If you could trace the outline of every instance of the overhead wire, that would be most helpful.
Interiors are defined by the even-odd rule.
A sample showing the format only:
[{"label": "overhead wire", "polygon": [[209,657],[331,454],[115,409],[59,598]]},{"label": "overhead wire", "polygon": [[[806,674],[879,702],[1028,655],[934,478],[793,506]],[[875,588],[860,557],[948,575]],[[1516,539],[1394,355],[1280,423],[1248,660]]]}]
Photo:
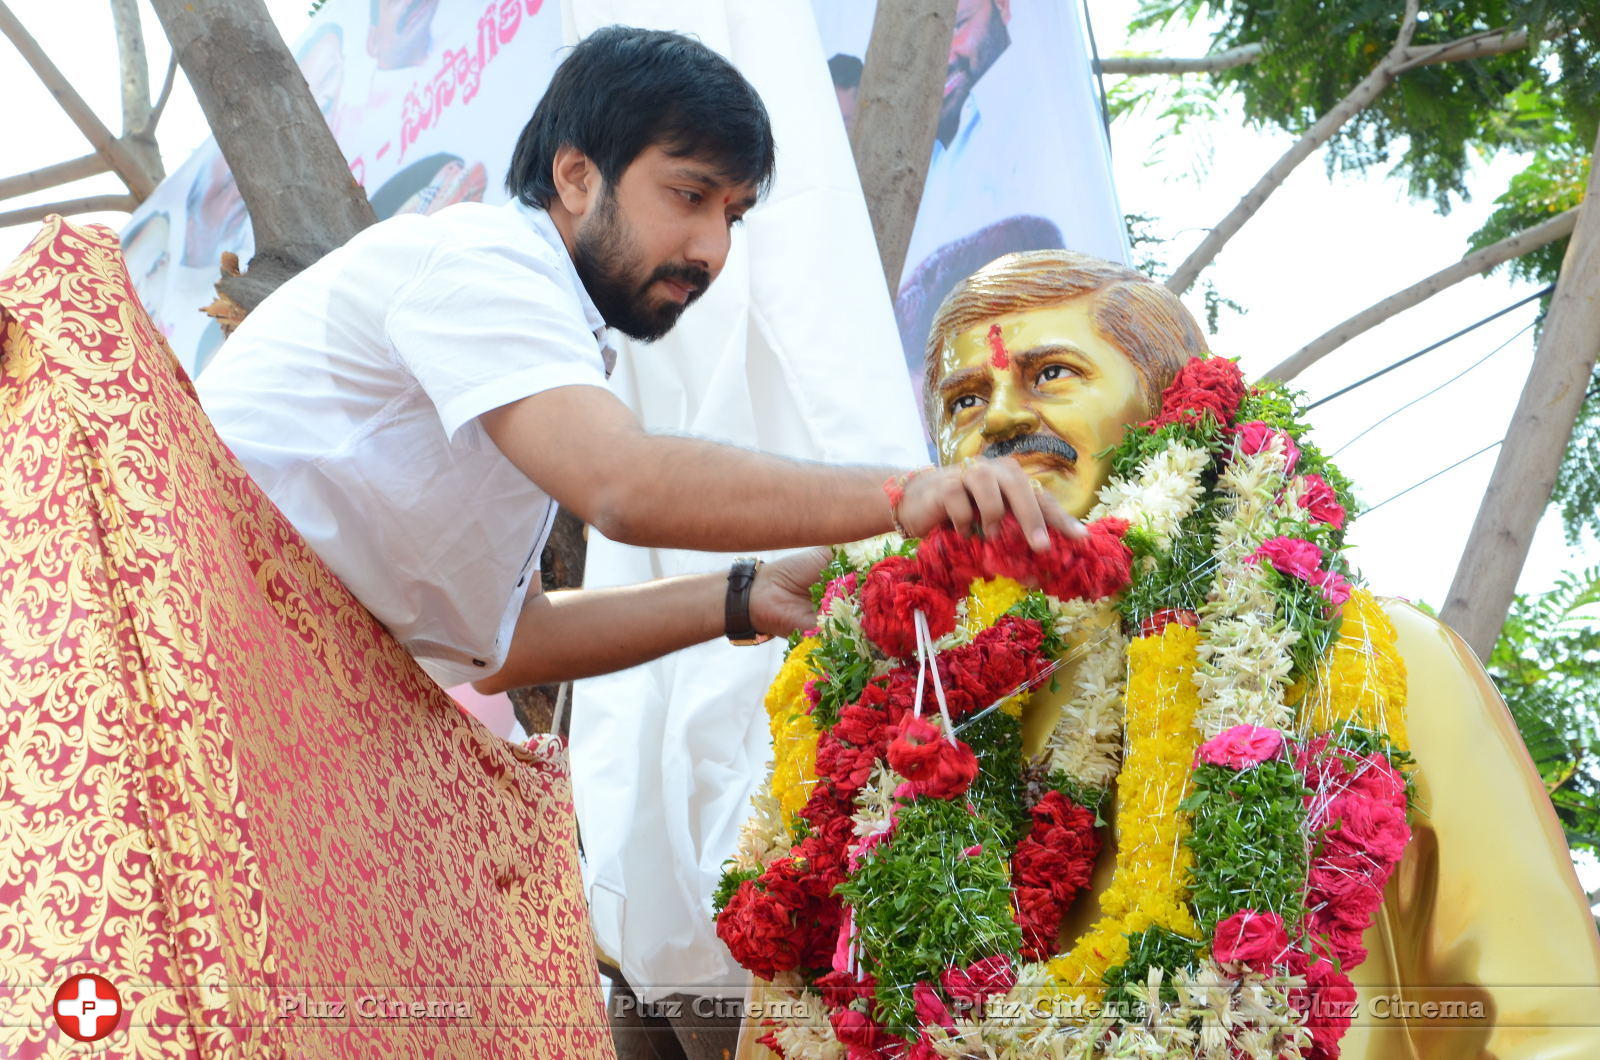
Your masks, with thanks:
[{"label": "overhead wire", "polygon": [[1366,516],[1395,500],[1447,473],[1452,470],[1501,445],[1506,439],[1502,438],[1491,443],[1461,459],[1394,494],[1377,504],[1363,510],[1360,514]]},{"label": "overhead wire", "polygon": [[1334,392],[1307,405],[1305,411],[1310,411],[1373,381],[1468,333],[1497,319],[1532,301],[1541,298],[1554,290],[1555,284],[1550,284],[1514,303],[1473,323],[1438,341]]}]

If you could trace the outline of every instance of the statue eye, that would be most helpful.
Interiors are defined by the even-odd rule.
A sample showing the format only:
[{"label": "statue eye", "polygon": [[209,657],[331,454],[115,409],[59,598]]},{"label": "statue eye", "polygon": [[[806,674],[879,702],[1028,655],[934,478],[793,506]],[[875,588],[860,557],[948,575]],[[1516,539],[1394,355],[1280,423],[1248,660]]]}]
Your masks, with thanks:
[{"label": "statue eye", "polygon": [[980,398],[974,394],[965,394],[957,397],[950,402],[950,411],[954,413],[977,407],[980,402]]},{"label": "statue eye", "polygon": [[1067,376],[1077,374],[1070,366],[1058,363],[1046,365],[1039,373],[1037,377],[1037,383],[1048,383]]}]

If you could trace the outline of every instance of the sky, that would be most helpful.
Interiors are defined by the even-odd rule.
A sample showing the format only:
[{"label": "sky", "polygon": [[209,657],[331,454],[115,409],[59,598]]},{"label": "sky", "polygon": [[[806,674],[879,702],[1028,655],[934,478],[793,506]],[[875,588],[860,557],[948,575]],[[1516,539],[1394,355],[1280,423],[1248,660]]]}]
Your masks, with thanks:
[{"label": "sky", "polygon": [[[1224,295],[1249,308],[1243,315],[1225,313],[1211,348],[1240,359],[1247,376],[1256,375],[1347,317],[1457,260],[1517,166],[1515,158],[1479,159],[1469,179],[1473,197],[1442,217],[1428,204],[1409,201],[1402,183],[1381,170],[1329,176],[1320,151],[1301,165],[1204,273]],[[1531,304],[1311,413],[1315,437],[1356,483],[1363,502],[1376,505],[1503,437],[1534,352]],[[1159,123],[1141,115],[1119,120],[1110,130],[1113,163],[1122,211],[1154,216],[1156,229],[1174,240],[1166,255],[1176,264],[1294,141],[1287,133],[1249,128],[1236,110],[1222,120],[1162,142]],[[1441,606],[1495,462],[1492,449],[1371,512],[1355,523],[1353,561],[1378,592]],[[1295,380],[1313,398],[1321,397],[1520,299],[1535,287],[1494,275],[1465,281],[1343,346]],[[7,0],[10,7],[108,126],[120,129],[117,61],[109,7],[94,0]],[[9,105],[3,176],[87,154],[89,146],[7,42],[0,42],[0,89]],[[1088,0],[1088,13],[1102,55],[1131,50],[1177,56],[1202,55],[1209,47],[1206,32],[1176,25],[1131,41],[1124,32],[1137,0]],[[1600,564],[1600,542],[1566,547],[1557,516],[1545,514],[1519,583],[1519,591],[1546,590],[1563,571]],[[174,171],[209,132],[182,71],[158,132],[166,168]],[[105,175],[6,202],[0,209],[123,190],[116,177]],[[170,53],[153,13],[142,4],[153,94],[158,90]],[[293,40],[308,23],[307,0],[266,0],[285,39]],[[0,229],[0,261],[9,260],[26,244],[34,225]],[[81,219],[121,227],[125,214],[80,215]],[[1483,363],[1430,396],[1424,394],[1481,359]]]}]

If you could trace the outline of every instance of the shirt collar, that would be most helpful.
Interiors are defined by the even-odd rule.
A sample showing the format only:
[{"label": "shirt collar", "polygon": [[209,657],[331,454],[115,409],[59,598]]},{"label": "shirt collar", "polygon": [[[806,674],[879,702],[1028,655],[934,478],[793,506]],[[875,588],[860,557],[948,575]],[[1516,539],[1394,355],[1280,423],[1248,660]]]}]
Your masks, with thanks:
[{"label": "shirt collar", "polygon": [[577,297],[585,315],[585,320],[600,346],[607,376],[611,375],[616,359],[616,351],[609,341],[608,327],[581,280],[559,231],[545,209],[528,205],[514,197],[509,204],[523,219],[529,228],[559,252],[571,287]]}]

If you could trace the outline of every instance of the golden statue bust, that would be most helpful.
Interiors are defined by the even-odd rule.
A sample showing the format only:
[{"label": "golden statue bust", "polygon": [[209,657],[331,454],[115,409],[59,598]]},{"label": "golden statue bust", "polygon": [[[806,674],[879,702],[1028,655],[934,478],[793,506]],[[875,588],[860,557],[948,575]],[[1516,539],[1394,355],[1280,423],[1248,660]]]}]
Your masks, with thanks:
[{"label": "golden statue bust", "polygon": [[[1211,584],[1201,601],[1138,616],[1112,599],[1045,600],[1028,613],[1059,638],[1048,684],[1036,678],[970,716],[924,695],[942,652],[954,656],[1014,635],[1027,590],[1015,581],[974,579],[946,637],[922,628],[915,655],[863,648],[857,701],[818,684],[840,680],[840,643],[871,640],[874,585],[917,577],[924,558],[845,551],[824,599],[819,635],[796,646],[767,699],[775,746],[774,775],[729,876],[718,932],[773,984],[755,996],[788,1014],[748,1024],[741,1053],[758,1055],[758,1036],[796,1056],[1005,1055],[1123,1055],[1213,1056],[1570,1057],[1589,1055],[1600,998],[1600,946],[1561,831],[1507,712],[1476,658],[1445,626],[1409,605],[1353,590],[1328,552],[1342,547],[1346,497],[1306,466],[1337,474],[1303,436],[1259,422],[1196,420],[1210,451],[1159,431],[1187,374],[1233,375],[1237,401],[1276,402],[1245,387],[1229,361],[1208,361],[1201,329],[1167,289],[1126,268],[1067,251],[1035,251],[1001,257],[956,287],[935,316],[927,347],[926,410],[942,462],[1011,455],[1070,512],[1127,537],[1134,572],[1180,555],[1190,516],[1210,504],[1216,547],[1187,562]],[[1304,933],[1259,969],[1240,940],[1261,913],[1245,908],[1225,918],[1199,900],[1205,803],[1193,801],[1205,768],[1270,769],[1289,779],[1282,802],[1304,816],[1305,849],[1323,850],[1346,824],[1313,780],[1319,748],[1345,738],[1374,741],[1340,759],[1386,777],[1410,824],[1391,820],[1388,866],[1371,876],[1371,904],[1336,943],[1305,928],[1330,908],[1315,892],[1339,881],[1305,851],[1293,912],[1273,921]],[[906,839],[920,799],[966,797],[969,817],[982,818],[994,789],[962,797],[962,770],[977,776],[968,739],[989,755],[1020,755],[1035,828],[1065,828],[1062,806],[1083,805],[1105,816],[1104,842],[1087,843],[1057,912],[1041,921],[1025,909],[1021,860],[992,862],[1012,877],[1014,905],[997,906],[969,884],[988,844],[971,844],[945,866],[950,903],[906,910],[905,918],[955,916],[971,893],[971,918],[991,917],[996,928],[916,984],[916,1006],[859,984],[917,963],[888,964],[885,938],[930,937],[872,910],[868,878]],[[1059,1022],[1043,1034],[1005,1029],[982,998],[1082,997],[1084,989],[1164,999],[1180,1026]],[[1270,566],[1330,624],[1327,639],[1231,698],[1217,693],[1230,645],[1296,645],[1260,585],[1280,585]],[[839,918],[821,930],[771,896],[787,881],[814,887],[827,847],[819,827],[844,783],[848,869],[837,865]],[[1311,1015],[1250,1022],[1317,981]],[[978,723],[1009,706],[1014,743],[996,743]],[[1199,963],[1141,961],[1164,938]],[[1335,1034],[1317,1021],[1320,998],[1344,1005]],[[882,706],[893,734],[875,736],[869,705]],[[1023,931],[1021,949],[1003,940],[1013,912]],[[1202,987],[1225,988],[1222,1002],[1198,1002]],[[1238,1006],[1252,989],[1262,1001],[1253,1015]],[[823,917],[826,901],[812,894],[806,916]],[[919,779],[933,755],[938,783]],[[1219,629],[1251,627],[1230,643]],[[968,818],[944,817],[957,836]],[[1124,438],[1153,439],[1141,452]]]}]

